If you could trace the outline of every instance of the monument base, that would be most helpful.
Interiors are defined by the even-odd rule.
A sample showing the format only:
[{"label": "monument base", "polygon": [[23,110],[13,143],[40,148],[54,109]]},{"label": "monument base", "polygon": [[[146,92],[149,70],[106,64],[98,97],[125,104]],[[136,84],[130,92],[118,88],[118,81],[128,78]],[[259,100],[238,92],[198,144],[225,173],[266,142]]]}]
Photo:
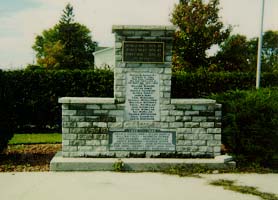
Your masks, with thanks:
[{"label": "monument base", "polygon": [[[124,171],[147,172],[158,172],[167,169],[180,166],[200,167],[204,167],[208,169],[212,169],[216,170],[223,169],[231,169],[236,167],[236,163],[232,160],[232,156],[222,155],[214,158],[204,159],[197,158],[195,159],[180,159],[142,158],[122,158],[121,160],[124,164]],[[62,157],[62,153],[59,151],[51,161],[50,166],[50,171],[114,171],[113,164],[120,160],[117,158],[68,158]]]}]

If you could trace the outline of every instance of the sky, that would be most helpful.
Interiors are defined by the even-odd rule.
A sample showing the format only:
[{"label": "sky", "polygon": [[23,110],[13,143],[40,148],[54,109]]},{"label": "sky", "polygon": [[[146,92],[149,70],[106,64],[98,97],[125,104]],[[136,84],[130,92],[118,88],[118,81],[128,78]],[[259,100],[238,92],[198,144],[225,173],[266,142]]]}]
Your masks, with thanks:
[{"label": "sky", "polygon": [[[178,3],[178,0],[0,0],[0,69],[16,69],[23,68],[28,64],[32,64],[36,62],[35,53],[32,49],[36,36],[41,34],[43,30],[51,28],[59,21],[62,11],[67,3],[71,3],[74,8],[75,17],[76,21],[88,27],[92,33],[93,40],[98,42],[100,46],[113,46],[114,40],[114,36],[111,29],[113,24],[118,24],[128,25],[132,24],[139,25],[171,25],[170,20],[171,13],[175,4]],[[261,0],[220,0],[220,16],[225,25],[229,24],[233,26],[233,33],[239,33],[245,35],[250,38],[259,36],[260,26]],[[264,30],[278,30],[278,0],[265,0],[265,7]]]}]

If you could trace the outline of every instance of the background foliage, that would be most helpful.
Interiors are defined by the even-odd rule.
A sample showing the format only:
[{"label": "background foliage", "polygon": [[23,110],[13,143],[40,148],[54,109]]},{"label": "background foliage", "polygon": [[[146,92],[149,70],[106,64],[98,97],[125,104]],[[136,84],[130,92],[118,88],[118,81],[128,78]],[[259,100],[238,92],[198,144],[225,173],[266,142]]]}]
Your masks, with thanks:
[{"label": "background foliage", "polygon": [[222,142],[230,152],[236,156],[237,164],[240,166],[247,166],[253,163],[266,167],[275,165],[274,160],[278,161],[278,128],[278,89],[264,89],[249,91],[241,91],[237,90],[211,96],[223,105],[222,112],[223,112],[222,125]]},{"label": "background foliage", "polygon": [[58,24],[57,24],[52,28],[43,31],[42,35],[38,35],[35,39],[35,43],[32,48],[36,51],[37,62],[39,65],[48,69],[86,69],[94,67],[94,58],[93,53],[97,44],[96,42],[92,41],[91,33],[89,29],[85,26],[74,21],[73,7],[68,3],[65,9]]}]

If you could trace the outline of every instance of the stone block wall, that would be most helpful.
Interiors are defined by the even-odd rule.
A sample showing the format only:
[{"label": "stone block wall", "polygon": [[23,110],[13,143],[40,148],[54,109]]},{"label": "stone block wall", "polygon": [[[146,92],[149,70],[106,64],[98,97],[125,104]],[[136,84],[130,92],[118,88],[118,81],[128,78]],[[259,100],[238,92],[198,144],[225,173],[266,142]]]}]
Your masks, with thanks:
[{"label": "stone block wall", "polygon": [[[205,99],[171,99],[171,75],[172,43],[175,27],[169,26],[112,26],[115,34],[115,58],[114,81],[114,98],[90,98],[66,97],[58,99],[62,106],[62,126],[63,138],[62,153],[64,157],[121,157],[144,156],[149,157],[164,156],[169,157],[173,156],[190,157],[212,157],[220,155],[221,137],[221,106],[213,100]],[[123,58],[128,53],[132,54],[137,55],[136,62]],[[154,61],[142,62],[144,58],[153,59],[150,49],[158,54]],[[129,50],[125,49],[125,44],[134,45]],[[141,56],[141,51],[145,51],[146,55]]]},{"label": "stone block wall", "polygon": [[[145,121],[125,121],[124,114],[124,105],[115,103],[114,98],[87,98],[65,97],[59,100],[62,105],[62,118],[63,122],[62,127],[63,136],[62,153],[64,157],[129,157],[132,155],[146,155],[147,157],[165,155],[169,156],[178,154],[184,157],[212,157],[220,155],[221,135],[221,104],[216,104],[214,100],[204,99],[172,99],[168,106],[168,110],[161,113],[161,122]],[[115,131],[124,131],[129,128],[146,129],[155,129],[161,131],[169,131],[175,133],[175,139],[176,149],[174,152],[130,151],[113,151],[109,150],[109,141],[111,138],[111,133]]]},{"label": "stone block wall", "polygon": [[[170,103],[171,83],[171,76],[172,72],[171,68],[172,62],[172,44],[175,27],[171,26],[126,26],[116,25],[112,27],[113,34],[115,32],[115,59],[114,80],[114,96],[117,102],[125,103],[126,98],[126,73],[152,73],[160,75],[160,104],[166,102]],[[123,62],[123,48],[124,42],[131,42],[129,41],[154,42],[164,42],[164,63],[139,63]]]}]

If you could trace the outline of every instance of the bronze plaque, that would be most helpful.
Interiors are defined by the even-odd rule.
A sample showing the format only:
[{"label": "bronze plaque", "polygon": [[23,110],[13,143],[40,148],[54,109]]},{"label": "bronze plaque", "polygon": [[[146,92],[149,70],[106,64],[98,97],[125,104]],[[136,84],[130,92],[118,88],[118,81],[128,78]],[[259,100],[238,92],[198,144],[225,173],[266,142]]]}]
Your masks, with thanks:
[{"label": "bronze plaque", "polygon": [[123,43],[123,62],[143,63],[163,63],[164,61],[164,42],[148,42],[130,41],[126,41],[124,42]]}]

